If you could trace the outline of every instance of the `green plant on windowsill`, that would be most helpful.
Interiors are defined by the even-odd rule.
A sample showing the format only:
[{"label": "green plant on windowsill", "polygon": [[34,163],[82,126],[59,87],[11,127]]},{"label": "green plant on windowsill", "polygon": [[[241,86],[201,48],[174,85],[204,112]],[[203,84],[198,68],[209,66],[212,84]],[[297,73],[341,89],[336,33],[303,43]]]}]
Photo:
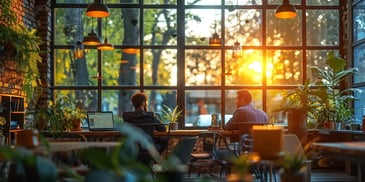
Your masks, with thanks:
[{"label": "green plant on windowsill", "polygon": [[167,122],[171,123],[175,123],[179,120],[178,119],[182,114],[182,110],[178,110],[178,107],[180,106],[176,105],[172,110],[169,106],[166,105],[163,105],[163,111],[162,109],[163,116],[162,116]]},{"label": "green plant on windowsill", "polygon": [[303,169],[306,165],[306,160],[305,158],[300,156],[287,153],[284,156],[283,161],[281,165],[280,173],[280,177],[282,182],[293,182],[291,181],[305,182],[306,180],[306,174]]}]

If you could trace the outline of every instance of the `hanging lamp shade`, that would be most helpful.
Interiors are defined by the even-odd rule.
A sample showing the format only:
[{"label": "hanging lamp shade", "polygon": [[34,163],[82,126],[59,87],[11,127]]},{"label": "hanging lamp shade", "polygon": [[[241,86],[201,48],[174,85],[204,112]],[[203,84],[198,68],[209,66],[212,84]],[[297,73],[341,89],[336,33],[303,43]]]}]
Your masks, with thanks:
[{"label": "hanging lamp shade", "polygon": [[216,32],[211,36],[213,37],[209,38],[209,45],[212,46],[220,46],[222,43],[221,39],[220,39],[218,34]]},{"label": "hanging lamp shade", "polygon": [[283,19],[287,19],[296,17],[297,16],[297,12],[295,7],[289,3],[289,0],[283,0],[283,4],[278,6],[276,9],[275,13],[275,17]]},{"label": "hanging lamp shade", "polygon": [[100,40],[98,36],[94,31],[92,28],[92,31],[89,33],[88,34],[85,38],[84,36],[83,43],[85,45],[92,46],[96,46],[100,44]]},{"label": "hanging lamp shade", "polygon": [[241,55],[242,53],[242,49],[240,44],[237,40],[234,44],[234,46],[232,48],[232,57],[235,58],[239,58],[243,55]]},{"label": "hanging lamp shade", "polygon": [[86,12],[86,15],[91,17],[100,18],[101,18],[109,16],[109,11],[108,7],[104,4],[103,4],[101,0],[94,0],[94,2],[88,5]]},{"label": "hanging lamp shade", "polygon": [[114,46],[112,44],[108,43],[108,39],[106,38],[105,37],[104,41],[105,42],[97,46],[97,49],[100,50],[114,50]]},{"label": "hanging lamp shade", "polygon": [[74,56],[75,59],[79,59],[84,58],[85,53],[83,45],[81,41],[79,40],[78,40],[75,45],[74,48],[73,52]]}]

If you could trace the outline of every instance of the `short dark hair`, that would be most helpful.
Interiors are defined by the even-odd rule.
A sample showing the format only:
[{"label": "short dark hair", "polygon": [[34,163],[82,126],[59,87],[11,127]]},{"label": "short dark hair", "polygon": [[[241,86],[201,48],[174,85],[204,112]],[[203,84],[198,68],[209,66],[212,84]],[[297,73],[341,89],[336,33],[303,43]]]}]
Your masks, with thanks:
[{"label": "short dark hair", "polygon": [[144,93],[140,92],[133,94],[131,98],[131,101],[134,107],[137,108],[141,107],[143,103],[147,101],[148,100],[148,96]]},{"label": "short dark hair", "polygon": [[237,91],[237,94],[238,98],[243,98],[247,103],[251,103],[252,99],[252,95],[250,91],[246,89],[242,89],[242,90]]}]

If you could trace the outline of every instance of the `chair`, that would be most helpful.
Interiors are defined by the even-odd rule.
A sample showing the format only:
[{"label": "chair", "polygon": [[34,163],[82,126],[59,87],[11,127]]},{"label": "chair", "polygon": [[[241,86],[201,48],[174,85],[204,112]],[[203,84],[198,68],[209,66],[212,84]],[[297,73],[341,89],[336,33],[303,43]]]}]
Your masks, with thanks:
[{"label": "chair", "polygon": [[[303,148],[302,144],[299,139],[295,134],[285,134],[283,137],[283,149],[285,153],[287,153],[291,154],[295,156],[306,158],[306,155]],[[305,170],[306,174],[306,181],[309,182],[311,181],[311,160],[307,160],[305,161],[306,165],[305,168],[302,170]]]},{"label": "chair", "polygon": [[175,156],[180,160],[181,164],[187,164],[190,158],[190,156],[192,152],[198,138],[199,137],[184,137],[182,138],[181,138],[172,150],[168,157]]},{"label": "chair", "polygon": [[196,149],[200,149],[200,151],[194,152],[191,154],[191,158],[189,166],[189,170],[188,177],[190,177],[192,171],[197,170],[199,177],[202,173],[213,172],[215,166],[220,166],[220,176],[222,176],[223,172],[230,173],[230,158],[235,156],[233,151],[229,150],[228,144],[224,136],[216,132],[212,131],[207,132],[203,132],[196,135],[198,137],[196,147]]}]

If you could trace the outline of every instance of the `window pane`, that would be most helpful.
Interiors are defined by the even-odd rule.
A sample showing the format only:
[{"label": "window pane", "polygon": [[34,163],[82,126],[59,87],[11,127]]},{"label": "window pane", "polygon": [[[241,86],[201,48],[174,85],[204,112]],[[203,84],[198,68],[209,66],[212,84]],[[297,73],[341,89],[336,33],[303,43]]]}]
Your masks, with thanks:
[{"label": "window pane", "polygon": [[[140,83],[140,57],[139,50],[134,48],[127,48],[122,50],[121,60],[119,61],[120,63],[120,68],[119,75],[114,75],[114,77],[118,76],[119,78],[119,84],[122,85],[139,85]],[[109,70],[105,70],[106,72]]]},{"label": "window pane", "polygon": [[[102,51],[102,72],[100,75],[102,79],[102,84],[104,85],[111,86],[115,86],[120,85],[123,83],[123,85],[135,85],[139,80],[135,77],[138,77],[135,75],[137,75],[135,66],[137,61],[130,61],[133,60],[138,60],[138,56],[137,55],[133,56],[133,55],[129,56],[129,61],[125,60],[126,61],[122,61],[122,57],[119,50],[115,50],[111,51]],[[128,83],[124,82],[119,83],[120,79],[124,81],[128,81]],[[124,79],[124,77],[128,77],[128,79]],[[131,58],[134,57],[133,59]]]},{"label": "window pane", "polygon": [[[139,25],[140,19],[139,14],[139,10],[134,8],[112,9],[110,7],[110,16],[106,18],[101,18],[102,23],[102,27],[104,27],[102,32],[104,32],[108,29],[108,36],[109,42],[118,45],[139,45],[140,43],[139,29],[140,29]],[[105,22],[108,21],[107,28]],[[129,31],[124,31],[127,30]]]},{"label": "window pane", "polygon": [[147,45],[175,45],[177,44],[176,37],[176,28],[177,24],[176,20],[177,18],[176,14],[176,9],[147,9],[145,10],[144,11],[144,44]]},{"label": "window pane", "polygon": [[238,5],[236,4],[241,5],[262,5],[262,0],[242,0],[236,1],[238,0],[225,0],[225,4],[228,5]]},{"label": "window pane", "polygon": [[177,49],[154,49],[152,50],[148,49],[143,51],[144,53],[144,85],[150,85],[177,86]]},{"label": "window pane", "polygon": [[176,4],[177,1],[175,0],[143,0],[143,3],[146,4]]},{"label": "window pane", "polygon": [[[339,43],[339,14],[337,10],[307,10],[307,20],[306,24],[307,30],[307,44],[310,45],[319,45],[323,46],[330,45],[338,45]],[[312,36],[315,35],[317,36]]]},{"label": "window pane", "polygon": [[339,5],[339,0],[325,0],[327,1],[319,0],[308,0],[306,1],[307,5],[323,5],[328,6],[335,5]]},{"label": "window pane", "polygon": [[266,23],[267,24],[266,31],[266,43],[267,45],[276,46],[281,46],[285,45],[288,46],[301,45],[302,43],[302,31],[301,18],[302,14],[301,10],[297,10],[298,14],[299,15],[295,18],[291,19],[280,19],[275,17],[274,14],[274,10],[267,10]]},{"label": "window pane", "polygon": [[225,77],[226,85],[262,85],[263,68],[262,55],[262,50],[242,50],[241,57],[237,58],[232,58],[231,50],[227,50],[226,54],[225,73]]},{"label": "window pane", "polygon": [[[355,113],[355,117],[353,122],[359,124],[363,123],[362,122],[362,119],[364,115],[363,107],[364,109],[365,107],[365,97],[361,94],[357,92],[356,93],[355,91],[354,96],[359,99],[357,101],[356,99],[354,103]],[[364,93],[365,91],[365,87],[361,87],[358,89],[361,89]]]},{"label": "window pane", "polygon": [[302,54],[301,50],[277,50],[273,51],[267,51],[267,77],[266,75],[268,85],[294,85],[301,84],[303,76]]},{"label": "window pane", "polygon": [[216,9],[188,9],[186,10],[185,19],[185,41],[186,45],[208,45],[209,38],[216,32],[219,36],[221,39],[221,32],[220,21],[219,21],[221,16],[220,14],[220,10]]},{"label": "window pane", "polygon": [[[177,105],[176,100],[176,90],[159,90],[153,89],[155,90],[145,90],[146,95],[147,93],[148,99],[148,111],[162,113],[162,110],[165,110],[164,105],[168,107],[172,110]],[[169,122],[164,120],[164,121],[162,122],[167,123]],[[179,108],[179,110],[181,109],[183,108]]]},{"label": "window pane", "polygon": [[[92,28],[92,23],[89,19],[84,21],[83,17],[84,18],[86,17],[85,13],[85,9],[81,8],[55,8],[55,16],[54,33],[55,37],[54,42],[55,45],[74,45],[77,40],[78,40],[82,41],[84,34],[87,35],[87,33],[91,32]],[[94,25],[95,27],[96,23],[94,20]]]},{"label": "window pane", "polygon": [[354,67],[357,67],[358,69],[358,73],[354,75],[354,83],[356,83],[365,82],[365,44],[361,44],[361,45],[354,47],[353,54],[355,55],[353,56],[354,62]]},{"label": "window pane", "polygon": [[363,1],[355,6],[354,5],[353,14],[353,28],[354,26],[353,33],[353,37],[354,41],[357,41],[365,38],[365,1]]},{"label": "window pane", "polygon": [[[307,56],[306,54],[307,59],[307,63],[306,67],[307,71],[307,78],[313,78],[313,76],[310,67],[313,66],[317,66],[322,68],[326,66],[327,54],[332,50],[307,50]],[[338,54],[338,51],[335,51],[335,54]]]},{"label": "window pane", "polygon": [[55,73],[54,74],[54,81],[56,86],[63,86],[86,85],[96,85],[96,82],[93,77],[97,75],[97,71],[95,67],[96,63],[96,55],[97,53],[95,49],[89,49],[85,51],[85,58],[77,59],[73,59],[73,51],[66,49],[55,49],[54,64],[55,62],[54,69]]},{"label": "window pane", "polygon": [[185,0],[185,5],[219,5],[221,4],[221,0],[202,0],[198,1],[194,0]]},{"label": "window pane", "polygon": [[55,98],[56,101],[58,99],[56,98],[65,97],[71,98],[69,99],[76,102],[74,103],[87,111],[96,111],[97,109],[98,94],[97,90],[57,90],[54,92]]},{"label": "window pane", "polygon": [[190,90],[185,92],[185,99],[186,97],[185,106],[185,126],[210,126],[211,124],[211,114],[216,113],[220,113],[221,111],[221,92],[217,90]]},{"label": "window pane", "polygon": [[262,28],[261,24],[262,20],[262,14],[260,10],[239,10],[237,9],[231,12],[230,13],[227,9],[226,13],[225,24],[226,28],[225,43],[227,45],[234,45],[234,42],[238,41],[241,45],[248,46],[258,46],[262,44]]},{"label": "window pane", "polygon": [[[276,4],[281,5],[283,2],[283,0],[268,0],[268,4]],[[301,4],[301,0],[289,0],[290,4],[294,5],[298,5]]]},{"label": "window pane", "polygon": [[277,124],[286,125],[287,125],[287,122],[286,113],[282,111],[278,112],[277,110],[279,110],[282,101],[287,92],[287,90],[269,90],[267,93],[267,114],[269,118],[269,122]]},{"label": "window pane", "polygon": [[185,85],[194,86],[198,86],[219,85],[221,82],[221,54],[219,50],[185,50]]}]

